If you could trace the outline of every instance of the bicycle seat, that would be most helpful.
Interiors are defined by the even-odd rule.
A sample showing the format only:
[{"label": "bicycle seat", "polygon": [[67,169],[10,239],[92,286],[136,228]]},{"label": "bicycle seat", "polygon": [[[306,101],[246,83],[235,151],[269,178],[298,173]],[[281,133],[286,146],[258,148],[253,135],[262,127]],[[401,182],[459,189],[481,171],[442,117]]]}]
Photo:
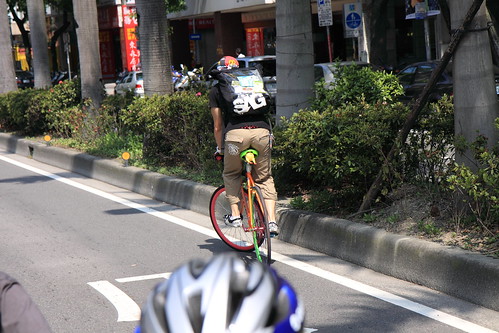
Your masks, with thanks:
[{"label": "bicycle seat", "polygon": [[258,157],[258,153],[259,154],[257,150],[250,148],[241,152],[240,155],[241,159],[246,162],[250,164],[256,164],[256,159],[254,158]]}]

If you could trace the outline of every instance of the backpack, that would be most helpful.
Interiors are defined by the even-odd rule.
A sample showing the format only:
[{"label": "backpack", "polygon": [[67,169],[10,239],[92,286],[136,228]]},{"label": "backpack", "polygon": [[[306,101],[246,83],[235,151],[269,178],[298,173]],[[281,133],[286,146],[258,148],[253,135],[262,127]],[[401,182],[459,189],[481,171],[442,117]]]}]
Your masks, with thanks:
[{"label": "backpack", "polygon": [[271,106],[271,99],[269,94],[265,89],[263,79],[256,68],[235,68],[231,69],[218,71],[212,75],[217,79],[222,99],[225,103],[225,109],[232,113],[231,114],[236,116],[255,115],[263,115],[269,113]]}]

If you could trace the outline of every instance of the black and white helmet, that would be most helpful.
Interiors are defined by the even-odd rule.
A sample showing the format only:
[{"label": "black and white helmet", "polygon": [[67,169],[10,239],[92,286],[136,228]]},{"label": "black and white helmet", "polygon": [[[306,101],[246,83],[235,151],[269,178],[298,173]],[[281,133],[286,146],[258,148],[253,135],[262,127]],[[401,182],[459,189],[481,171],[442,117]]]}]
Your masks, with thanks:
[{"label": "black and white helmet", "polygon": [[215,332],[260,333],[294,333],[303,331],[304,309],[292,287],[272,269],[258,262],[248,265],[241,259],[232,255],[225,254],[214,256],[210,261],[195,260],[181,266],[174,272],[168,280],[157,285],[149,296],[142,310],[140,325],[136,332],[145,333],[167,332],[172,333],[211,333]]}]

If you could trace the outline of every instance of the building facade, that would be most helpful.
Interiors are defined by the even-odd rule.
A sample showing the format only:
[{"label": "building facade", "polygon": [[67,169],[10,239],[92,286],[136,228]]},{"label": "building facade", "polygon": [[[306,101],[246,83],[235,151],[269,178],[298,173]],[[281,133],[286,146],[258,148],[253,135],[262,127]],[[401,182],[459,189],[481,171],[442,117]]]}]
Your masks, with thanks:
[{"label": "building facade", "polygon": [[[389,0],[379,19],[383,25],[377,24],[378,33],[373,33],[368,13],[371,9],[373,1],[329,0],[333,25],[329,26],[321,26],[321,16],[325,0],[311,0],[311,7],[314,47],[314,62],[319,63],[337,59],[344,60],[364,60],[380,66],[393,67],[416,61],[439,58],[445,47],[446,32],[440,15],[430,16],[425,20],[406,19],[406,2],[401,0]],[[189,67],[201,66],[208,67],[225,55],[235,56],[235,49],[239,47],[246,56],[269,55],[276,55],[276,0],[186,0],[186,10],[168,15],[171,28],[172,58],[173,67],[179,68],[181,63]],[[137,41],[136,29],[135,0],[101,0],[98,6],[102,70],[104,79],[114,78],[119,71],[140,69],[140,41]],[[349,26],[353,21],[348,22],[349,14],[344,10],[353,4],[360,8],[360,25],[352,32]],[[373,50],[373,42],[377,49]]]}]

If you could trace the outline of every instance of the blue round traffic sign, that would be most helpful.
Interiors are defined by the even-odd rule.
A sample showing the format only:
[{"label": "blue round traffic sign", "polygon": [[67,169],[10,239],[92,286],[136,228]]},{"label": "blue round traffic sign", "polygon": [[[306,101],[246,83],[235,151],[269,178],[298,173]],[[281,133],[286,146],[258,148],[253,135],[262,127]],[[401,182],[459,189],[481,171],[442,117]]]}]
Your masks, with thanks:
[{"label": "blue round traffic sign", "polygon": [[361,17],[358,13],[354,12],[350,12],[352,13],[348,14],[345,20],[345,22],[348,28],[353,29],[355,29],[359,27],[361,23]]}]

